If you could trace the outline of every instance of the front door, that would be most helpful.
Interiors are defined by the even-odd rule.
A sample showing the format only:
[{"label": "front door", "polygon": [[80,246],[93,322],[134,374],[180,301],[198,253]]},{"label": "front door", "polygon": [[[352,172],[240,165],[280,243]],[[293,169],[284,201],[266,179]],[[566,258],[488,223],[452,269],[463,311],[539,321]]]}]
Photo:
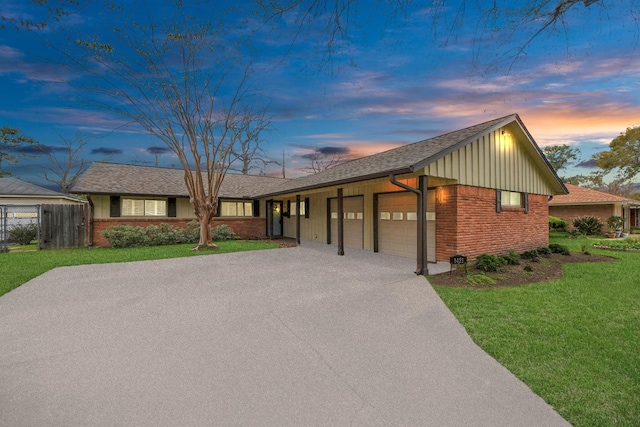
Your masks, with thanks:
[{"label": "front door", "polygon": [[270,201],[270,207],[268,211],[268,233],[270,238],[277,237],[282,237],[282,217],[283,201]]}]

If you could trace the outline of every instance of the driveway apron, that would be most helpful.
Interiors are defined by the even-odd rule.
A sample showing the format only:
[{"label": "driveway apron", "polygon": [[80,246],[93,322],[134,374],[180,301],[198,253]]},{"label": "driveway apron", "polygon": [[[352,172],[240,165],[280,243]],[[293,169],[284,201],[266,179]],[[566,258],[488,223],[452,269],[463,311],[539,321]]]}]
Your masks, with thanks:
[{"label": "driveway apron", "polygon": [[425,279],[414,274],[415,260],[346,249],[346,256],[336,256],[336,247],[305,242],[300,247],[154,261],[67,267],[51,270],[0,298],[0,426],[569,426],[554,410],[513,375],[474,344]]}]

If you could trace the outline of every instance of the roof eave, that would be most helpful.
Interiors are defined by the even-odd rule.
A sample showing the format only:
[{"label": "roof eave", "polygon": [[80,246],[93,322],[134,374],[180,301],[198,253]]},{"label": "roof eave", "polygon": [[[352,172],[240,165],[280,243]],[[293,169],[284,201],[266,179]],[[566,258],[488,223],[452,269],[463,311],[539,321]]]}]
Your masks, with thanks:
[{"label": "roof eave", "polygon": [[387,177],[392,174],[398,175],[410,173],[413,173],[415,169],[411,166],[398,169],[385,171],[372,174],[328,182],[298,187],[286,190],[256,195],[257,198],[265,198],[294,193],[299,193],[305,191],[334,186],[358,182]]}]

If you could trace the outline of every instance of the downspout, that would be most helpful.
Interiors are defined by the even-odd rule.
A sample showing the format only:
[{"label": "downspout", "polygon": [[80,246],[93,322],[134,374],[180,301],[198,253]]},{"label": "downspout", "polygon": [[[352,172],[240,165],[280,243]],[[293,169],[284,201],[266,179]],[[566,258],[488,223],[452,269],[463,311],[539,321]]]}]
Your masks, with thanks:
[{"label": "downspout", "polygon": [[417,189],[400,182],[396,180],[395,174],[391,174],[389,177],[391,183],[397,186],[414,193],[418,196],[417,207],[417,215],[418,219],[417,224],[417,267],[415,273],[418,275],[428,274],[427,252],[427,248],[425,236],[426,226],[426,214],[425,203],[426,184],[423,190]]},{"label": "downspout", "polygon": [[94,204],[93,202],[90,194],[88,194],[87,199],[89,203],[89,217],[88,242],[88,246],[91,247],[93,246],[94,238]]}]

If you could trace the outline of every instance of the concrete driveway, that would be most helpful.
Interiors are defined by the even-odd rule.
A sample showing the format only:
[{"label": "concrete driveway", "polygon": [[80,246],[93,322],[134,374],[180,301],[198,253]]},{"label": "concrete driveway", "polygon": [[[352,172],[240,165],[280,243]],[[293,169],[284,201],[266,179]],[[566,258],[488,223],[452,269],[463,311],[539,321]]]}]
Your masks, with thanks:
[{"label": "concrete driveway", "polygon": [[350,250],[342,257],[335,255],[335,247],[304,242],[300,247],[169,260],[57,268],[0,297],[0,426],[514,426],[568,426],[565,421],[512,374],[476,347],[424,278],[413,275],[414,260]]}]

